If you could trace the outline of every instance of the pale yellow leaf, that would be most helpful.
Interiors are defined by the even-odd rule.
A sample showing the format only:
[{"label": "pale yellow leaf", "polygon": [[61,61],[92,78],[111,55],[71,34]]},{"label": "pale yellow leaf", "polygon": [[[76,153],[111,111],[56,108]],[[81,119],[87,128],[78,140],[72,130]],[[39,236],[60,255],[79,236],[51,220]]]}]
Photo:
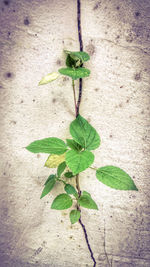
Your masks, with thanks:
[{"label": "pale yellow leaf", "polygon": [[61,155],[53,155],[53,154],[49,156],[46,162],[45,161],[45,166],[49,168],[54,168],[58,167],[59,164],[65,161],[65,154],[67,153],[65,153]]},{"label": "pale yellow leaf", "polygon": [[50,73],[43,77],[41,81],[40,80],[39,85],[42,85],[46,84],[55,80],[60,76],[59,73],[55,72],[51,72],[53,73]]}]

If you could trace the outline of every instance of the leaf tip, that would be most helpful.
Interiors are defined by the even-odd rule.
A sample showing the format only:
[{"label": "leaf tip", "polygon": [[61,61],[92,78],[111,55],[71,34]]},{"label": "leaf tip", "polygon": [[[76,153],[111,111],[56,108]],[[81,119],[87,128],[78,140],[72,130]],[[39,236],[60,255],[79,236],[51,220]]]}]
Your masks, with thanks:
[{"label": "leaf tip", "polygon": [[139,190],[136,186],[135,184],[133,191],[134,190],[135,191],[139,191]]}]

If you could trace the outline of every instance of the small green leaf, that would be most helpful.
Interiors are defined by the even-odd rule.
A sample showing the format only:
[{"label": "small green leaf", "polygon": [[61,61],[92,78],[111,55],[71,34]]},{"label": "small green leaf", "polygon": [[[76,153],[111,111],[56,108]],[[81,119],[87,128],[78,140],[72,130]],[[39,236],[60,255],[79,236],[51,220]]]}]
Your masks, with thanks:
[{"label": "small green leaf", "polygon": [[74,80],[85,77],[88,77],[90,74],[90,70],[82,67],[76,68],[75,69],[71,68],[67,67],[69,68],[63,68],[59,69],[59,72],[62,74],[70,77]]},{"label": "small green leaf", "polygon": [[61,194],[57,196],[54,200],[51,206],[51,209],[62,210],[67,209],[71,207],[73,202],[71,197],[67,194]]},{"label": "small green leaf", "polygon": [[104,166],[106,167],[102,167],[98,169],[97,168],[96,175],[97,179],[104,184],[112,188],[120,190],[134,190],[138,191],[137,187],[136,186],[131,178],[126,172],[119,168],[114,166]]},{"label": "small green leaf", "polygon": [[78,115],[78,116],[70,125],[70,133],[76,142],[78,143],[84,148],[88,150],[93,150],[99,147],[100,143],[100,139],[99,135],[95,129],[89,124],[87,120],[85,120],[82,116]]},{"label": "small green leaf", "polygon": [[56,72],[51,72],[53,73],[50,73],[43,77],[39,83],[39,85],[44,85],[53,81],[57,79],[60,75],[60,74]]},{"label": "small green leaf", "polygon": [[69,55],[67,55],[66,62],[66,66],[70,68],[76,68],[81,66],[82,64],[81,60],[77,58],[78,59],[74,59]]},{"label": "small green leaf", "polygon": [[67,143],[68,146],[72,149],[77,151],[81,151],[82,150],[82,146],[75,141],[76,140],[70,139],[66,139]]},{"label": "small green leaf", "polygon": [[55,154],[59,155],[65,153],[63,152],[67,151],[67,147],[65,143],[61,139],[52,137],[51,138],[47,138],[39,140],[37,140],[33,142],[25,148],[28,150],[33,153],[42,153]]},{"label": "small green leaf", "polygon": [[46,185],[48,181],[55,178],[56,176],[57,175],[53,175],[53,174],[49,176],[46,181],[44,185]]},{"label": "small green leaf", "polygon": [[71,56],[69,57],[72,57],[74,59],[78,58],[79,59],[83,62],[88,61],[90,58],[90,56],[88,55],[89,54],[83,51],[81,51],[77,52],[79,51],[76,52],[65,50],[65,53],[69,55]]},{"label": "small green leaf", "polygon": [[67,172],[63,175],[67,178],[71,178],[74,177],[73,173],[71,172]]},{"label": "small green leaf", "polygon": [[66,162],[65,161],[63,162],[58,166],[57,173],[57,174],[59,178],[65,169],[66,167]]},{"label": "small green leaf", "polygon": [[94,160],[94,156],[92,152],[88,151],[84,151],[78,152],[74,150],[69,150],[66,154],[66,163],[69,168],[70,168],[74,175],[75,175],[83,171],[89,167],[93,162]]},{"label": "small green leaf", "polygon": [[54,176],[50,175],[52,176],[49,176],[49,180],[46,181],[45,186],[42,192],[40,199],[47,195],[52,189],[54,186],[56,182],[55,178],[55,174]]},{"label": "small green leaf", "polygon": [[78,195],[78,194],[75,188],[73,188],[75,187],[69,184],[66,184],[64,188],[67,194],[71,194],[75,196],[76,198]]},{"label": "small green leaf", "polygon": [[97,204],[95,202],[90,196],[86,195],[81,195],[81,196],[78,200],[78,204],[83,207],[86,208],[90,209],[94,209],[98,210]]},{"label": "small green leaf", "polygon": [[50,168],[54,168],[58,167],[60,163],[62,163],[65,159],[65,153],[61,155],[59,155],[51,154],[47,159],[44,166]]},{"label": "small green leaf", "polygon": [[89,193],[86,191],[82,191],[82,195],[86,195],[90,197],[91,197],[90,193]]},{"label": "small green leaf", "polygon": [[81,215],[80,211],[78,210],[72,210],[70,213],[70,220],[72,224],[76,223],[79,219]]}]

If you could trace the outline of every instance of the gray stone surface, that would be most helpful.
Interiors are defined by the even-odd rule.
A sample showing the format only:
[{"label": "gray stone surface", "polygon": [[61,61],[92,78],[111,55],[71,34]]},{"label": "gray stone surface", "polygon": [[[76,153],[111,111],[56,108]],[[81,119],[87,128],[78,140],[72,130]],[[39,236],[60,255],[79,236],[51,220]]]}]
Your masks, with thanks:
[{"label": "gray stone surface", "polygon": [[[68,211],[60,211],[50,210],[50,205],[53,199],[62,189],[61,184],[48,196],[41,200],[39,199],[43,183],[49,174],[49,170],[43,167],[47,155],[34,155],[23,148],[34,140],[52,136],[56,136],[64,139],[69,136],[68,129],[70,122],[74,118],[72,94],[70,80],[62,78],[49,85],[38,87],[37,85],[42,76],[64,65],[64,58],[63,49],[78,50],[77,28],[76,21],[76,1],[32,0],[0,0],[0,42],[1,70],[0,74],[1,144],[0,160],[1,180],[1,204],[0,247],[1,252],[0,267],[9,266],[18,267],[35,266],[42,267],[53,266],[76,267],[93,266],[90,258],[80,225],[71,226],[68,217]],[[102,143],[100,148],[95,151],[95,166],[116,165],[127,171],[133,178],[140,192],[122,192],[113,190],[98,182],[92,170],[83,172],[81,176],[81,187],[90,192],[99,206],[99,211],[83,210],[83,220],[86,225],[92,247],[99,266],[108,266],[105,250],[113,267],[150,267],[149,238],[149,189],[150,123],[149,119],[150,111],[149,101],[150,93],[150,0],[130,0],[124,1],[118,0],[82,1],[82,26],[84,50],[90,53],[92,59],[85,65],[91,69],[91,76],[83,81],[83,97],[80,111],[83,116],[89,120],[101,135]]]}]

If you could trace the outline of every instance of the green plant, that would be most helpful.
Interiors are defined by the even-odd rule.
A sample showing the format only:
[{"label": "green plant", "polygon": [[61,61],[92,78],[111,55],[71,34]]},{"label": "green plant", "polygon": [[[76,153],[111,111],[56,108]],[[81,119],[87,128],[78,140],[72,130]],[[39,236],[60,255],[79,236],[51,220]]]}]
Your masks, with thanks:
[{"label": "green plant", "polygon": [[[97,149],[100,145],[100,136],[91,124],[79,114],[79,106],[76,99],[75,84],[75,80],[90,76],[90,70],[83,67],[83,64],[90,59],[89,55],[85,52],[81,51],[77,52],[65,51],[66,57],[66,68],[61,68],[58,73],[56,72],[48,74],[40,81],[39,85],[44,85],[56,79],[61,75],[65,75],[71,77],[73,90],[76,119],[73,120],[70,125],[70,133],[73,139],[62,140],[56,137],[51,137],[44,139],[35,141],[26,147],[27,150],[34,153],[45,153],[50,154],[45,164],[46,167],[51,168],[57,168],[56,173],[50,175],[46,181],[41,195],[41,199],[48,194],[54,188],[56,183],[63,183],[64,187],[64,191],[55,198],[51,206],[52,209],[61,210],[71,208],[74,201],[76,204],[76,208],[73,208],[70,213],[70,222],[73,224],[79,221],[85,233],[87,233],[81,220],[81,207],[85,208],[98,210],[98,207],[89,192],[80,190],[79,178],[79,174],[89,168],[94,169],[96,176],[99,181],[112,188],[119,190],[137,190],[137,188],[130,176],[120,168],[113,166],[107,166],[96,168],[92,167],[94,160],[93,150]],[[76,180],[76,187],[69,183],[74,179]],[[94,266],[97,265],[93,255]],[[91,248],[87,241],[89,251]]]}]

